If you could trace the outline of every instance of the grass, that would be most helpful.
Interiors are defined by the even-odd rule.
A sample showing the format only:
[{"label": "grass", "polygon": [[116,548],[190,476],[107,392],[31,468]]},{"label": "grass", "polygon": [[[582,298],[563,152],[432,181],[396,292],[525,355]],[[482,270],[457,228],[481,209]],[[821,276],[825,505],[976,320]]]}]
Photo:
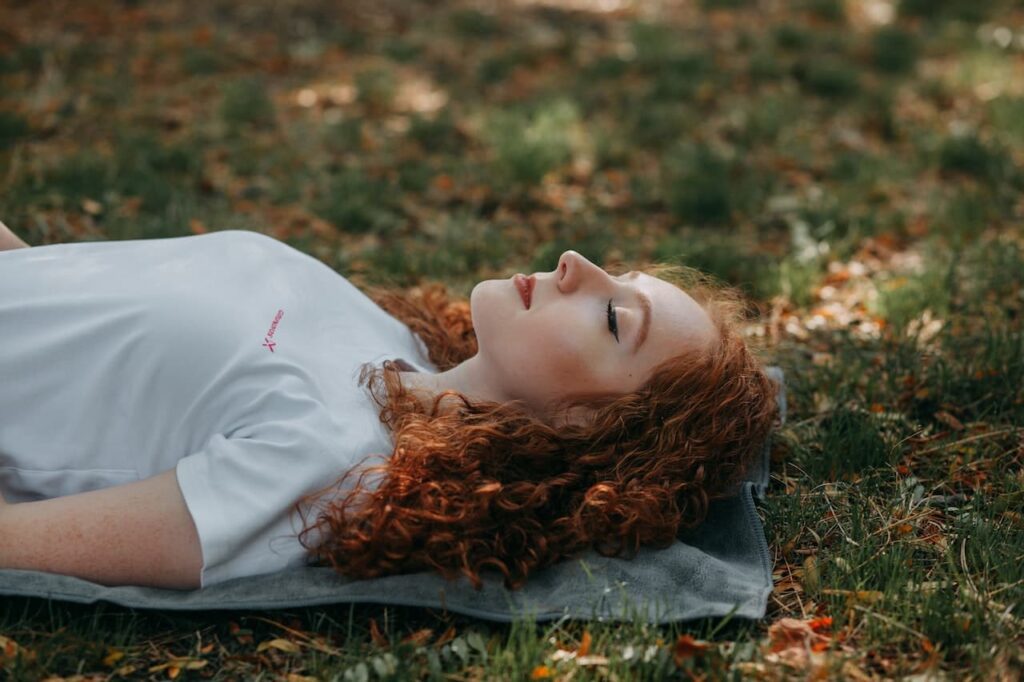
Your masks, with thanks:
[{"label": "grass", "polygon": [[[745,291],[755,314],[747,329],[766,359],[787,371],[791,419],[773,438],[772,486],[760,508],[773,558],[775,587],[763,622],[714,619],[662,626],[592,621],[490,623],[428,609],[344,605],[265,612],[160,613],[32,599],[5,599],[0,608],[0,676],[11,680],[76,679],[721,679],[894,678],[1013,679],[1024,673],[1024,432],[1024,95],[1018,86],[1024,16],[1010,0],[901,0],[883,23],[839,0],[705,0],[678,14],[604,13],[537,5],[414,2],[364,15],[318,0],[294,3],[285,17],[272,2],[246,4],[86,3],[65,16],[22,3],[0,9],[9,39],[0,49],[0,217],[31,244],[165,237],[231,228],[263,231],[317,257],[344,275],[407,286],[438,279],[464,295],[480,280],[553,267],[563,249],[574,248],[599,264],[639,267],[656,260],[694,265]],[[772,651],[771,628],[787,617],[815,624],[828,637],[822,650],[788,662]]]}]

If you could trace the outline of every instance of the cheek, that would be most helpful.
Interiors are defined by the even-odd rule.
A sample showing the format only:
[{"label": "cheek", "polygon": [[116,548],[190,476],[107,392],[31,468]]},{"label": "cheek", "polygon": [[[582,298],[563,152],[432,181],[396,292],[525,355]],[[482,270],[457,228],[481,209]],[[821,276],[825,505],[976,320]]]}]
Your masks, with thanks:
[{"label": "cheek", "polygon": [[544,383],[564,384],[585,377],[589,369],[586,345],[583,341],[583,335],[570,321],[563,318],[555,319],[544,319],[536,318],[522,330],[520,348],[527,355],[521,359],[528,373]]}]

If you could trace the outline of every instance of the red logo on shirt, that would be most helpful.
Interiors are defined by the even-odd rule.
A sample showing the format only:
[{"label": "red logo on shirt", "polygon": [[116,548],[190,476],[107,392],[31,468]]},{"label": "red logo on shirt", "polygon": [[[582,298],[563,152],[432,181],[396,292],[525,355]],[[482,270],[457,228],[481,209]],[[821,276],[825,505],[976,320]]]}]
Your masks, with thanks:
[{"label": "red logo on shirt", "polygon": [[283,310],[279,309],[276,314],[269,329],[264,341],[263,346],[268,348],[273,353],[277,342],[272,341],[274,335],[279,322],[283,315]]}]

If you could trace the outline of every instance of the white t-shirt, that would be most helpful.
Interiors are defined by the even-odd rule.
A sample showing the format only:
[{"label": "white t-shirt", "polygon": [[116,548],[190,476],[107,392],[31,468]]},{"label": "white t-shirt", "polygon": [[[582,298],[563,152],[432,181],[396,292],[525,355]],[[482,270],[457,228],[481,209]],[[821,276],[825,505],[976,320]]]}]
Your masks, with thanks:
[{"label": "white t-shirt", "polygon": [[[392,450],[391,435],[379,421],[377,406],[357,380],[361,364],[401,358],[419,371],[436,372],[420,339],[327,265],[273,238],[254,232],[231,230],[193,236],[158,239],[57,244],[0,252],[0,492],[11,502],[39,500],[137,481],[173,468],[202,544],[202,586],[306,563],[306,551],[296,540],[302,521],[291,507],[302,495],[324,487],[372,453],[363,466],[383,464]],[[380,477],[367,475],[363,483],[374,488]]]}]

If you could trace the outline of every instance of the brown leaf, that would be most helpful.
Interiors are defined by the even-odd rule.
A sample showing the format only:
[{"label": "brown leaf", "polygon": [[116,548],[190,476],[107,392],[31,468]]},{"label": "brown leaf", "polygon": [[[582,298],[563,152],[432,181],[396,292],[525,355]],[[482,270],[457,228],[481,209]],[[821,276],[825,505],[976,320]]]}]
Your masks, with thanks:
[{"label": "brown leaf", "polygon": [[772,652],[780,652],[786,649],[795,647],[803,649],[805,645],[809,645],[828,640],[826,636],[815,632],[812,628],[810,622],[791,618],[783,618],[769,626],[768,633]]},{"label": "brown leaf", "polygon": [[674,647],[673,656],[676,666],[681,667],[684,661],[691,658],[701,657],[710,646],[707,642],[696,640],[689,634],[683,634],[678,637]]},{"label": "brown leaf", "polygon": [[813,593],[818,590],[820,583],[819,571],[817,565],[817,558],[813,555],[809,555],[804,559],[803,566],[803,587]]},{"label": "brown leaf", "polygon": [[576,652],[577,656],[582,657],[587,655],[590,649],[591,643],[591,637],[588,631],[584,630],[581,643],[579,647]]},{"label": "brown leaf", "polygon": [[272,648],[288,653],[301,653],[301,646],[295,642],[280,638],[265,641],[260,643],[257,647],[257,652],[261,652],[267,649]]},{"label": "brown leaf", "polygon": [[81,203],[81,206],[84,212],[90,215],[96,216],[103,212],[103,205],[97,201],[88,198],[84,198]]},{"label": "brown leaf", "polygon": [[433,635],[433,629],[429,628],[423,628],[410,634],[400,641],[403,643],[410,643],[416,646],[424,645],[430,640]]},{"label": "brown leaf", "polygon": [[440,649],[445,644],[454,639],[457,633],[453,624],[434,642],[433,647]]},{"label": "brown leaf", "polygon": [[375,620],[376,619],[370,618],[370,630],[371,638],[375,646],[386,649],[390,647],[389,639],[383,635],[379,629]]},{"label": "brown leaf", "polygon": [[24,658],[32,661],[35,657],[35,653],[17,644],[13,639],[0,635],[0,669],[6,660],[13,660],[19,653]]},{"label": "brown leaf", "polygon": [[935,419],[943,423],[957,431],[961,431],[965,429],[965,426],[953,415],[945,411],[939,410],[934,415]]},{"label": "brown leaf", "polygon": [[821,592],[825,595],[845,596],[849,602],[861,602],[871,604],[876,602],[882,599],[884,595],[881,591],[863,590],[824,589],[823,589]]}]

